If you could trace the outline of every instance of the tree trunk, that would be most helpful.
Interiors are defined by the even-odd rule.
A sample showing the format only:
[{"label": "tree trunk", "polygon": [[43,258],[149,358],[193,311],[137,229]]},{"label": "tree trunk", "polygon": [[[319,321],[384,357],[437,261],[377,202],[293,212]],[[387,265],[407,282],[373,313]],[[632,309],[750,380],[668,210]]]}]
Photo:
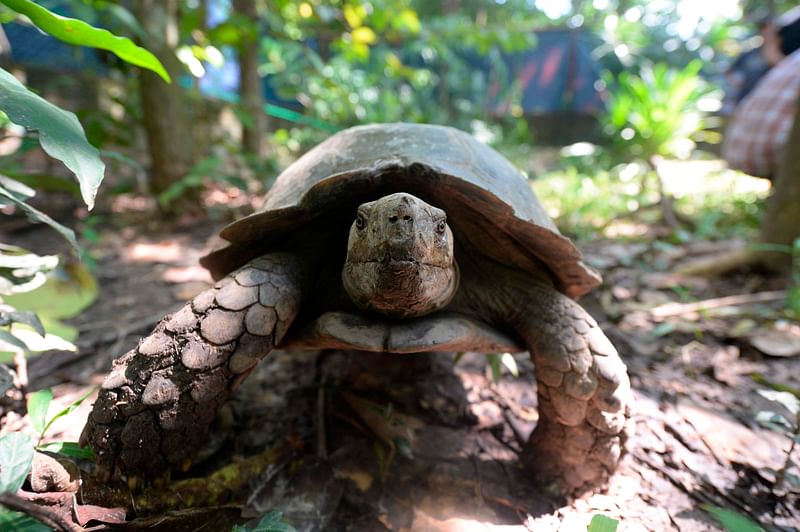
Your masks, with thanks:
[{"label": "tree trunk", "polygon": [[178,0],[140,0],[135,3],[137,17],[147,34],[146,47],[155,54],[162,63],[172,79],[172,83],[168,84],[152,72],[142,69],[139,76],[142,104],[143,120],[151,162],[151,189],[155,194],[159,194],[184,177],[191,167],[194,157],[192,146],[192,126],[184,92],[179,83],[181,67],[175,53],[178,42]]},{"label": "tree trunk", "polygon": [[[795,239],[800,238],[800,183],[800,102],[798,102],[793,124],[786,144],[783,149],[782,157],[772,192],[766,203],[766,209],[759,236],[759,242],[792,246]],[[791,264],[791,255],[786,253],[767,253],[764,259],[768,266],[778,269],[788,269]]]},{"label": "tree trunk", "polygon": [[242,142],[245,152],[255,155],[259,158],[263,155],[264,145],[263,139],[267,128],[267,118],[264,112],[264,101],[262,81],[258,73],[259,61],[259,37],[257,29],[258,25],[258,12],[256,6],[256,0],[233,0],[233,8],[236,13],[248,18],[255,31],[243,31],[239,48],[240,84],[239,91],[241,107],[250,119],[242,124]]}]

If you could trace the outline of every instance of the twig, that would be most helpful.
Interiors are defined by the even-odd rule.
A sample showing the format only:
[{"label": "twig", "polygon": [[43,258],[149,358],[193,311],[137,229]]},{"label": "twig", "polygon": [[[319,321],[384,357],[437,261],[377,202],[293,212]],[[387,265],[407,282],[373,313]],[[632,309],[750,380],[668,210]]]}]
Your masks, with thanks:
[{"label": "twig", "polygon": [[62,519],[62,517],[52,510],[25,499],[15,494],[9,493],[0,493],[0,504],[8,508],[22,512],[37,519],[46,525],[59,532],[74,532],[76,528]]},{"label": "twig", "polygon": [[689,303],[681,303],[673,302],[664,304],[657,306],[650,310],[651,315],[655,318],[663,318],[677,316],[682,314],[738,305],[745,304],[760,303],[780,300],[785,298],[788,293],[784,290],[778,290],[776,291],[768,291],[751,294],[743,294],[710,299]]}]

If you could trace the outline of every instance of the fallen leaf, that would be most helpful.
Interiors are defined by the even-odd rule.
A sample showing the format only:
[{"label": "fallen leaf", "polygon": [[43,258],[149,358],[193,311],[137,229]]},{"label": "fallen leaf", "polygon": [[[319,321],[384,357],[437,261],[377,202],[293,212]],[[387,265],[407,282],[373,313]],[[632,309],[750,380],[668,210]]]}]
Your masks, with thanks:
[{"label": "fallen leaf", "polygon": [[790,326],[779,329],[763,330],[756,332],[749,336],[750,343],[757,349],[765,354],[776,357],[791,357],[800,354],[800,327],[796,326]]}]

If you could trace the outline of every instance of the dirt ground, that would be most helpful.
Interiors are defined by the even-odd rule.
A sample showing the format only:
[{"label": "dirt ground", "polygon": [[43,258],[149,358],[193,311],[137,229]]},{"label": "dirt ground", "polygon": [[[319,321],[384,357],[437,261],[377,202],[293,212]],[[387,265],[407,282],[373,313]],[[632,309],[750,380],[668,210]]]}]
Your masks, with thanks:
[{"label": "dirt ground", "polygon": [[[273,449],[282,449],[259,474],[252,475],[226,502],[244,504],[244,517],[254,517],[277,507],[298,530],[454,530],[584,530],[593,515],[602,514],[620,520],[619,530],[721,530],[720,524],[701,508],[706,503],[748,515],[768,530],[797,530],[800,525],[800,496],[775,481],[790,444],[790,437],[761,428],[755,418],[759,411],[781,409],[757,393],[768,382],[800,389],[800,326],[781,311],[789,282],[748,273],[714,282],[669,273],[686,260],[730,249],[741,242],[694,242],[670,246],[653,234],[645,244],[598,240],[583,248],[587,261],[604,273],[604,285],[582,300],[618,348],[629,369],[635,394],[636,433],[620,468],[606,491],[572,501],[564,501],[536,485],[517,464],[517,454],[537,420],[533,367],[526,354],[514,354],[519,376],[507,372],[495,383],[483,355],[467,354],[454,363],[455,354],[379,356],[350,352],[275,352],[262,362],[222,412],[200,461],[182,477],[203,477],[229,463]],[[104,378],[113,358],[124,353],[165,314],[173,311],[211,282],[196,260],[214,244],[212,223],[149,231],[137,226],[105,233],[96,248],[99,300],[71,323],[81,330],[77,353],[51,352],[30,360],[29,375],[32,390],[52,386],[57,403],[67,404]],[[117,529],[227,530],[240,513],[223,502],[206,509],[160,510],[149,516],[138,506],[139,518]],[[402,429],[410,446],[390,447],[374,435],[381,430],[364,413],[377,408]],[[56,423],[47,439],[76,441],[90,407],[89,400],[74,413]],[[15,234],[14,244],[36,248],[52,238],[44,229]],[[10,413],[4,418],[2,431],[27,429],[27,419]]]}]

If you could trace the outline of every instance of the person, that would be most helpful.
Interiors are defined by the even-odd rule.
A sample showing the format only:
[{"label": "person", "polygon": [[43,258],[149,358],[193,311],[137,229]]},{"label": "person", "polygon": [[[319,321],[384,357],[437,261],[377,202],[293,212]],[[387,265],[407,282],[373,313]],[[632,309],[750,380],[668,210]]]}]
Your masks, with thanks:
[{"label": "person", "polygon": [[738,104],[725,133],[722,148],[722,156],[730,167],[754,176],[772,179],[777,169],[783,148],[787,140],[800,95],[800,5],[777,19],[774,24],[766,24],[761,52],[766,63],[771,67]]}]

